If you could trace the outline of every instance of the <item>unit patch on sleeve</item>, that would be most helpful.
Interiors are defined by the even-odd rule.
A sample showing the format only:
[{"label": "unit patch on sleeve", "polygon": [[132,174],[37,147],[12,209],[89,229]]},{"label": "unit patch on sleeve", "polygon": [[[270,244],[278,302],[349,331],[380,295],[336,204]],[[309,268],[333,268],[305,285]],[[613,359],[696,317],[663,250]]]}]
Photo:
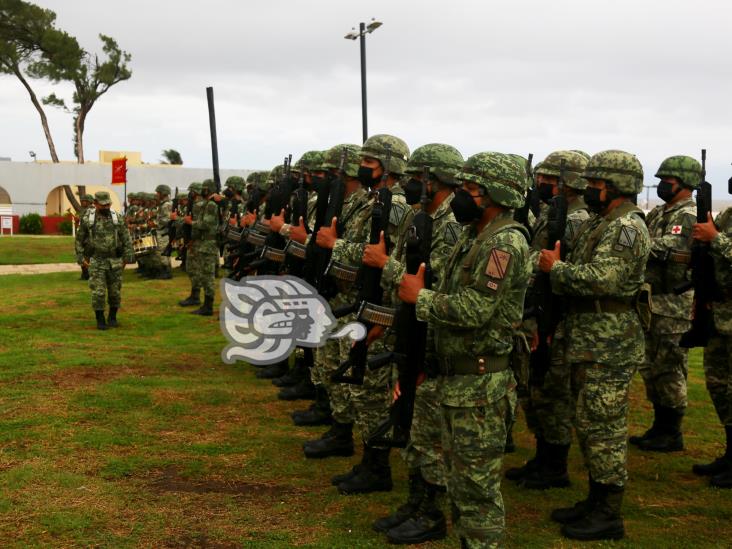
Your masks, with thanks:
[{"label": "unit patch on sleeve", "polygon": [[490,253],[489,261],[488,261],[485,273],[488,276],[494,279],[503,280],[505,276],[512,257],[510,253],[504,251],[497,248],[493,248]]}]

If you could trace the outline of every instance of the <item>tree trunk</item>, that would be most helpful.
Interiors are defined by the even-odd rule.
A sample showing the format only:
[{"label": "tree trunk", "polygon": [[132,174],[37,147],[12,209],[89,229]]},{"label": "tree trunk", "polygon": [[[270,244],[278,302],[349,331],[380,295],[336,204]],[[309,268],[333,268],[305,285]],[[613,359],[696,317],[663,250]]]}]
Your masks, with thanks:
[{"label": "tree trunk", "polygon": [[83,134],[84,130],[85,120],[88,111],[81,108],[75,120],[76,138],[77,156],[77,160],[79,164],[84,164]]}]

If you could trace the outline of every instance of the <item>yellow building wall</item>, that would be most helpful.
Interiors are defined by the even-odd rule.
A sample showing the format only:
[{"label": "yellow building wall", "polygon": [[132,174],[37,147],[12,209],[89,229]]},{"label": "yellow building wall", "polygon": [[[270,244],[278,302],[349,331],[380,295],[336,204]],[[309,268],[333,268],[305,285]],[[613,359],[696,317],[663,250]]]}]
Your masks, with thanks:
[{"label": "yellow building wall", "polygon": [[115,158],[126,157],[128,166],[136,165],[134,166],[142,165],[142,157],[140,152],[130,151],[105,151],[99,150],[99,163],[111,163]]},{"label": "yellow building wall", "polygon": [[[53,189],[49,194],[46,201],[46,216],[63,215],[70,211],[74,212],[70,203],[67,199],[62,186]],[[93,195],[98,191],[108,191],[112,200],[112,209],[121,212],[122,210],[122,202],[124,190],[124,186],[122,185],[111,188],[107,186],[94,186],[86,185],[86,193]],[[74,195],[78,197],[78,186],[71,186]]]}]

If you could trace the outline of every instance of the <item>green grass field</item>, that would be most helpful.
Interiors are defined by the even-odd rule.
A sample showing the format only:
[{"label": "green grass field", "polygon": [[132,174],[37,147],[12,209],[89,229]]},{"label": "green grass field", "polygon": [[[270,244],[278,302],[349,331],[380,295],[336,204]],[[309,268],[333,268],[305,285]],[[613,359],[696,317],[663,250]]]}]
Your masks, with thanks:
[{"label": "green grass field", "polygon": [[[343,497],[328,483],[331,475],[345,471],[357,458],[305,461],[300,443],[319,434],[321,428],[293,428],[289,414],[308,403],[284,403],[275,398],[276,390],[269,382],[256,379],[249,365],[223,365],[219,354],[225,343],[215,319],[187,315],[175,302],[187,294],[187,280],[179,275],[172,281],[143,282],[127,272],[119,329],[102,332],[95,330],[88,289],[75,273],[0,277],[0,509],[0,547],[286,547],[296,545],[321,548],[382,547],[385,539],[371,531],[370,523],[403,501],[406,489],[406,472],[400,459],[394,455],[396,487],[391,494]],[[690,409],[686,427],[687,451],[673,455],[647,455],[631,449],[626,512],[627,539],[621,543],[572,545],[558,535],[558,527],[547,519],[550,508],[574,502],[586,492],[585,476],[575,447],[572,454],[573,487],[544,493],[529,493],[504,482],[509,547],[623,547],[676,548],[729,547],[732,539],[732,493],[711,489],[689,472],[693,462],[713,459],[721,450],[721,430],[703,385],[699,354],[694,354],[690,379]],[[632,433],[647,427],[650,409],[642,397],[642,384],[637,380],[633,392]],[[519,451],[507,457],[505,467],[521,464],[529,455],[530,440],[520,420],[516,435]],[[459,542],[452,537],[430,547],[457,547]]]},{"label": "green grass field", "polygon": [[0,265],[59,263],[75,262],[74,243],[72,236],[47,236],[39,237],[17,236],[2,236],[0,240]]}]

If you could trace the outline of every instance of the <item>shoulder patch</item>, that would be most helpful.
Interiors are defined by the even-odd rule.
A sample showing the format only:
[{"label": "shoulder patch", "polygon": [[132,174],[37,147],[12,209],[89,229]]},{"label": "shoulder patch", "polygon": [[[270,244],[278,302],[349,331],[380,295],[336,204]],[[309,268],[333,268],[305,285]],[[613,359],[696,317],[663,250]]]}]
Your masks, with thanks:
[{"label": "shoulder patch", "polygon": [[389,214],[389,223],[394,226],[397,227],[401,226],[402,223],[407,214],[407,206],[397,202],[392,202]]},{"label": "shoulder patch", "polygon": [[489,261],[488,261],[485,274],[490,277],[497,280],[503,280],[505,276],[512,257],[510,253],[497,248],[493,248],[490,253]]},{"label": "shoulder patch", "polygon": [[626,248],[632,248],[638,235],[638,231],[634,227],[628,226],[621,226],[616,245]]},{"label": "shoulder patch", "polygon": [[454,245],[458,240],[462,231],[462,227],[459,223],[455,222],[448,222],[445,227],[444,234],[444,238],[446,243],[450,245]]}]

